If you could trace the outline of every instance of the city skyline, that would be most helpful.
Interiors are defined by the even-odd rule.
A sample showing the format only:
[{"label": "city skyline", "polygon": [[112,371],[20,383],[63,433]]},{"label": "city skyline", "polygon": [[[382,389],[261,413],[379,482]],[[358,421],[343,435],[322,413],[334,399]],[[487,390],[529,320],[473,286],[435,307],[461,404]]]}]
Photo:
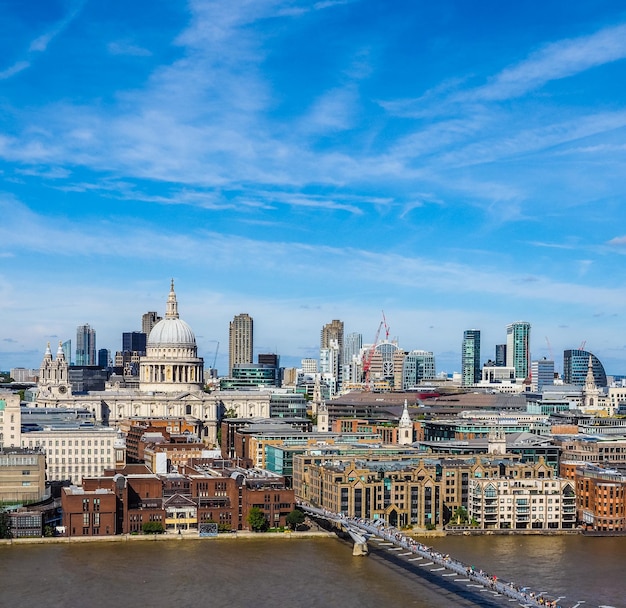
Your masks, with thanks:
[{"label": "city skyline", "polygon": [[401,348],[433,351],[439,371],[460,371],[463,330],[480,328],[482,364],[506,338],[505,326],[522,318],[532,323],[531,357],[553,356],[560,372],[563,352],[585,343],[611,375],[626,373],[624,325],[626,229],[623,185],[626,117],[626,15],[620,3],[552,2],[510,6],[499,2],[387,3],[366,0],[134,3],[42,0],[27,5],[5,2],[0,11],[9,34],[1,41],[0,208],[0,241],[0,368],[39,367],[46,345],[76,338],[76,326],[87,323],[97,331],[98,347],[119,350],[122,332],[141,331],[141,314],[159,309],[173,276],[180,294],[181,316],[195,329],[200,354],[210,365],[219,342],[218,369],[227,369],[228,322],[243,309],[255,319],[255,353],[276,352],[286,367],[303,358],[319,356],[319,329],[336,318],[371,343],[383,312]]}]

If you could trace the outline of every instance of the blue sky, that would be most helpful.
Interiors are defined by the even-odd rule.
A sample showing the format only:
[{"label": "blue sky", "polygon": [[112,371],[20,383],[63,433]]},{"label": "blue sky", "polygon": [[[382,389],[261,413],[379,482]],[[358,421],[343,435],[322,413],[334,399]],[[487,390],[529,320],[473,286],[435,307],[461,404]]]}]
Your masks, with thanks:
[{"label": "blue sky", "polygon": [[255,352],[278,352],[286,366],[318,354],[320,326],[336,318],[371,342],[384,310],[391,334],[404,349],[434,350],[438,371],[458,371],[463,329],[482,329],[483,360],[493,356],[494,344],[505,341],[505,324],[518,320],[532,322],[532,357],[554,356],[560,370],[563,349],[585,346],[603,360],[608,373],[626,373],[626,340],[624,333],[626,226],[626,10],[620,1],[541,2],[380,0],[132,1],[8,0],[0,4],[4,33],[0,45],[0,368],[39,366],[47,342],[75,338],[76,325],[88,323],[96,329],[98,348],[120,349],[122,331],[140,330],[141,315],[150,309],[163,313],[171,277],[175,279],[180,312],[196,333],[200,353],[211,365],[219,340],[218,369],[226,371],[228,321],[243,311],[255,319]]}]

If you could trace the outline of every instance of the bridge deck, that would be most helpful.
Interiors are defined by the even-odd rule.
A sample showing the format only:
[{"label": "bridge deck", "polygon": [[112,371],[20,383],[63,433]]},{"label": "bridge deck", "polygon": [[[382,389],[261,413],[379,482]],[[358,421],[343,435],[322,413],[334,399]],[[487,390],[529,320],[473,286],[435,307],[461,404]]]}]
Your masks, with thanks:
[{"label": "bridge deck", "polygon": [[384,524],[381,520],[372,521],[364,519],[347,518],[338,514],[306,505],[299,505],[304,511],[315,517],[324,519],[347,531],[356,542],[360,542],[357,537],[361,536],[366,540],[373,537],[382,545],[389,545],[389,551],[406,551],[396,555],[406,557],[409,562],[415,562],[424,567],[436,566],[431,571],[441,572],[444,577],[459,576],[453,580],[466,583],[471,586],[477,586],[489,591],[496,595],[502,595],[512,601],[517,601],[521,606],[532,608],[561,607],[556,600],[552,600],[544,593],[538,594],[525,587],[521,587],[502,580],[495,576],[491,576],[446,555],[440,553],[393,528]]}]

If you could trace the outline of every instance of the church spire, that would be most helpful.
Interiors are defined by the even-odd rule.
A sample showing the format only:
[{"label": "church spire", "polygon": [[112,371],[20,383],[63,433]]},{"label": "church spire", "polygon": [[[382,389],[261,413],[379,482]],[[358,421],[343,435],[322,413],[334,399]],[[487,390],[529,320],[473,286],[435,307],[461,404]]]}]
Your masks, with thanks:
[{"label": "church spire", "polygon": [[62,347],[62,343],[60,340],[59,343],[56,355],[56,359],[59,360],[64,360],[65,358],[64,352]]},{"label": "church spire", "polygon": [[172,278],[171,282],[171,286],[167,302],[166,308],[166,312],[165,317],[170,318],[178,319],[179,317],[176,295],[174,289],[174,281]]},{"label": "church spire", "polygon": [[593,372],[593,364],[592,357],[593,356],[589,355],[588,366],[585,385],[587,389],[596,389],[595,378]]},{"label": "church spire", "polygon": [[408,403],[406,399],[404,401],[404,405],[403,409],[399,423],[400,426],[412,426],[412,422],[408,410]]},{"label": "church spire", "polygon": [[398,444],[403,445],[408,445],[413,443],[413,426],[408,409],[408,403],[405,398],[402,414],[399,420],[398,427]]}]

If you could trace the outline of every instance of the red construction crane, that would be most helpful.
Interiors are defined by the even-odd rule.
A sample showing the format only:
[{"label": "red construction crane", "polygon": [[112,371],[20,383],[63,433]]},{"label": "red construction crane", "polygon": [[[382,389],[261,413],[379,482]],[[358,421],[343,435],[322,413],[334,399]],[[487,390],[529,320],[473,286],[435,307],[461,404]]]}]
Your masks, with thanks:
[{"label": "red construction crane", "polygon": [[372,359],[379,342],[379,338],[381,330],[384,326],[385,330],[385,341],[388,341],[389,337],[389,332],[390,330],[385,317],[384,311],[382,311],[382,319],[379,325],[373,342],[370,348],[365,353],[363,361],[363,369],[365,384],[365,390],[370,390],[370,371]]},{"label": "red construction crane", "polygon": [[385,328],[385,341],[389,341],[389,337],[390,329],[386,321],[384,310],[382,312],[382,322]]},{"label": "red construction crane", "polygon": [[381,329],[385,323],[382,320],[379,325],[373,342],[369,349],[365,352],[363,363],[363,370],[365,382],[365,389],[369,391],[370,383],[370,370],[372,358],[376,348]]}]

